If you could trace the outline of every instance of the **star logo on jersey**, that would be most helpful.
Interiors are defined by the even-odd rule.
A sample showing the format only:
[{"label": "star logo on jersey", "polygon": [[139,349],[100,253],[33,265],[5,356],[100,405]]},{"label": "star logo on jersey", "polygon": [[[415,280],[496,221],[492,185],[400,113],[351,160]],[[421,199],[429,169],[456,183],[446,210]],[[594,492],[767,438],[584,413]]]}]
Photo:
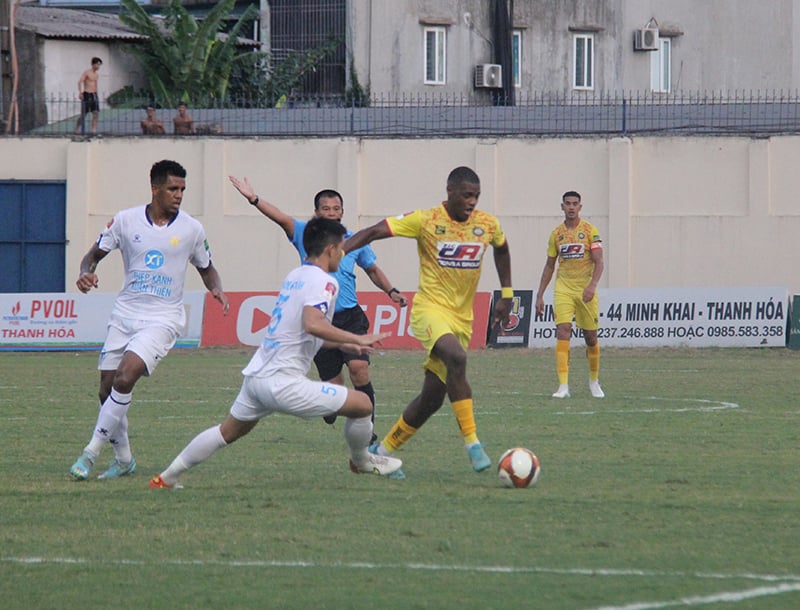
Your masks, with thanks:
[{"label": "star logo on jersey", "polygon": [[179,236],[175,235],[170,238],[170,245],[174,247],[178,246],[180,244],[180,240]]}]

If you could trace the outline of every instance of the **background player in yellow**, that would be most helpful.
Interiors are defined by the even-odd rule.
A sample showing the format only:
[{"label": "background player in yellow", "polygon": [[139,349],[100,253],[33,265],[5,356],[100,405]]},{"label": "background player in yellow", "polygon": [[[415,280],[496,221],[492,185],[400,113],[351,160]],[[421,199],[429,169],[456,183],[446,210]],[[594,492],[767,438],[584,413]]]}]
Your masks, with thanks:
[{"label": "background player in yellow", "polygon": [[[480,179],[469,167],[458,167],[449,174],[447,181],[447,200],[433,208],[386,219],[356,233],[345,242],[345,251],[351,251],[375,240],[398,236],[416,239],[420,265],[419,287],[414,299],[410,316],[412,330],[427,351],[422,391],[406,408],[401,416],[380,444],[371,446],[369,451],[388,456],[405,444],[442,405],[446,396],[450,399],[472,467],[477,472],[487,470],[492,463],[478,439],[473,410],[472,391],[466,376],[468,346],[472,333],[473,303],[480,275],[483,256],[489,245],[493,248],[495,265],[502,289],[502,298],[497,301],[491,323],[507,322],[513,295],[509,246],[498,220],[494,215],[476,209],[480,193]],[[394,474],[389,478],[404,478],[403,474]]]},{"label": "background player in yellow", "polygon": [[562,197],[561,207],[565,216],[564,222],[556,227],[550,235],[546,261],[540,280],[535,307],[540,316],[544,311],[544,293],[558,264],[554,293],[554,312],[557,331],[556,358],[559,387],[552,397],[559,398],[569,397],[569,352],[573,318],[578,328],[583,330],[589,367],[589,387],[593,398],[603,398],[604,394],[599,382],[600,349],[597,336],[599,324],[599,306],[596,289],[604,268],[602,242],[596,228],[579,216],[582,206],[580,193],[568,190]]}]

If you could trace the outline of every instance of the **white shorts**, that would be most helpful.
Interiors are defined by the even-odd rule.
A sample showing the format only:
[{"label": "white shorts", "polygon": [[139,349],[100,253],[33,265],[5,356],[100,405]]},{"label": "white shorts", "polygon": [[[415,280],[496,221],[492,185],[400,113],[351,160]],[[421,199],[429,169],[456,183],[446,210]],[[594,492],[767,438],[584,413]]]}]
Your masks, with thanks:
[{"label": "white shorts", "polygon": [[230,410],[231,415],[241,421],[249,421],[258,420],[275,412],[280,412],[303,418],[310,418],[335,414],[344,405],[348,391],[346,387],[330,383],[311,380],[303,376],[274,374],[266,377],[245,376],[239,393]]},{"label": "white shorts", "polygon": [[174,345],[179,335],[177,331],[171,327],[145,320],[128,320],[113,316],[108,323],[107,336],[99,357],[98,369],[102,371],[116,370],[120,363],[125,352],[131,351],[141,358],[146,366],[148,375],[152,374],[158,364]]}]

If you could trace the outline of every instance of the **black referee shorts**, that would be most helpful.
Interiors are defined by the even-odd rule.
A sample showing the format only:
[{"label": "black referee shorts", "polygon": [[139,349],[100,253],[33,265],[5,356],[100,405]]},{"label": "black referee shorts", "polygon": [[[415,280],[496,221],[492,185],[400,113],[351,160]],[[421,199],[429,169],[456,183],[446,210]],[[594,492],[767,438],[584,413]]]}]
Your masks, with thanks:
[{"label": "black referee shorts", "polygon": [[[326,381],[335,377],[341,372],[343,365],[351,360],[363,360],[369,362],[369,355],[353,355],[334,348],[321,348],[315,357],[314,361],[321,380]],[[359,335],[366,335],[369,330],[369,320],[359,305],[352,308],[343,310],[334,314],[332,322],[335,327]]]}]

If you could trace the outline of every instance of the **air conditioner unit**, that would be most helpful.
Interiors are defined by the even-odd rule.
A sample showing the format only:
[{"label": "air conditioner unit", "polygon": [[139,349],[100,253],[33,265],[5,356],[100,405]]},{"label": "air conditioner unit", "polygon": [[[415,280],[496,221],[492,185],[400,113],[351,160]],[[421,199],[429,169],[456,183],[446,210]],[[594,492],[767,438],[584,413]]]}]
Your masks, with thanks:
[{"label": "air conditioner unit", "polygon": [[659,42],[659,32],[657,28],[651,27],[646,27],[635,31],[634,36],[634,50],[641,51],[653,51],[658,50]]},{"label": "air conditioner unit", "polygon": [[502,88],[502,66],[498,64],[480,64],[475,66],[475,76],[474,80],[476,88]]}]

